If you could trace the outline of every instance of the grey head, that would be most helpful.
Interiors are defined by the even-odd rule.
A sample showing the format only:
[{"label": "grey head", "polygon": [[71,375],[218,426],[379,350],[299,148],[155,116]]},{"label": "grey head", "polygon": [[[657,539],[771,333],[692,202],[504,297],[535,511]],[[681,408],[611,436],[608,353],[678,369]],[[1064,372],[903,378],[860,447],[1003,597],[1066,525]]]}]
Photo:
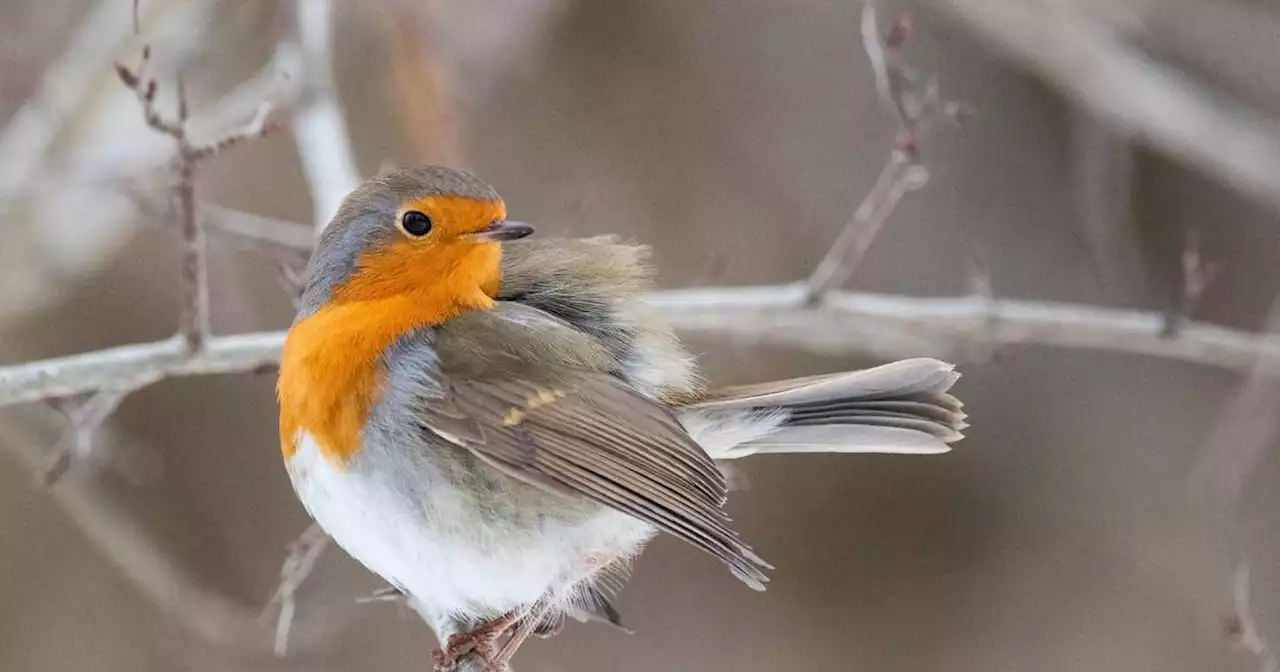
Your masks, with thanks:
[{"label": "grey head", "polygon": [[472,174],[443,166],[422,166],[393,170],[371,178],[348,195],[321,236],[307,268],[307,282],[302,295],[298,320],[311,315],[327,302],[333,290],[347,280],[356,269],[359,258],[363,253],[389,243],[402,235],[396,227],[396,214],[406,202],[434,196],[454,196],[484,201],[501,201],[500,197],[490,185]]}]

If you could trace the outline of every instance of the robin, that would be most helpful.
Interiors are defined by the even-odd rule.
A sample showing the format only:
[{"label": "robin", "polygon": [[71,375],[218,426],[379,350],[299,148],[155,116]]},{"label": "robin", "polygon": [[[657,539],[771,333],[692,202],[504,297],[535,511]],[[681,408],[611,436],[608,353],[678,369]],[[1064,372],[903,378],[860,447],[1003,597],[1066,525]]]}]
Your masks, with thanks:
[{"label": "robin", "polygon": [[653,535],[664,531],[717,558],[748,587],[763,590],[770,566],[735,534],[725,513],[726,478],[716,462],[759,453],[824,452],[940,453],[961,436],[965,416],[948,390],[958,377],[949,363],[914,358],[867,370],[716,390],[703,388],[693,358],[641,301],[651,282],[643,248],[607,239],[525,241],[533,228],[508,219],[505,204],[491,186],[469,174],[440,166],[385,172],[349,194],[313,253],[300,310],[284,344],[278,387],[281,447],[292,483],[305,508],[342,548],[404,595],[443,642],[435,652],[437,670],[450,670],[465,656],[475,656],[492,670],[502,670],[529,634],[554,634],[568,617],[619,624],[607,592]]}]

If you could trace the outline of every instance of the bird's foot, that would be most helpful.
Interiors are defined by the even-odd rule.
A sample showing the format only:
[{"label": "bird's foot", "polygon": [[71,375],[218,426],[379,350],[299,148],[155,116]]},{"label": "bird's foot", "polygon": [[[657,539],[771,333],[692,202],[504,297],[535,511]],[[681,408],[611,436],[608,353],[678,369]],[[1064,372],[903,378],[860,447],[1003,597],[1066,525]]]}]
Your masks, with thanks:
[{"label": "bird's foot", "polygon": [[499,652],[498,641],[519,621],[519,616],[513,612],[484,623],[470,631],[451,635],[443,647],[433,650],[434,672],[455,672],[461,660],[468,655],[473,654],[479,657],[486,665],[488,672],[504,672],[507,664],[497,656]]}]

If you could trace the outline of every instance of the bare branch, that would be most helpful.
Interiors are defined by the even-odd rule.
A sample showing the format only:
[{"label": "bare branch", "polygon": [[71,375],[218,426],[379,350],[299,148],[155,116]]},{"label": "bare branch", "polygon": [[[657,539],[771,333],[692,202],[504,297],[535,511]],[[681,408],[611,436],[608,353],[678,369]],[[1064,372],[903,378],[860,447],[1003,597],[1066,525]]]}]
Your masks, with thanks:
[{"label": "bare branch", "polygon": [[670,324],[686,333],[726,334],[830,354],[866,353],[884,357],[920,355],[955,356],[960,345],[977,338],[989,338],[994,345],[1039,345],[1138,354],[1246,371],[1262,356],[1280,356],[1280,339],[1198,322],[1189,323],[1177,339],[1161,338],[1165,317],[1161,313],[1120,310],[1075,304],[998,300],[981,297],[951,298],[922,298],[854,292],[830,292],[818,307],[807,307],[807,288],[802,285],[693,289],[661,292],[648,297]]},{"label": "bare branch", "polygon": [[[1224,620],[1224,632],[1260,660],[1263,672],[1278,672],[1276,657],[1260,634],[1250,606],[1250,563],[1240,536],[1241,525],[1237,522],[1239,504],[1247,479],[1274,443],[1280,415],[1280,353],[1270,352],[1258,357],[1250,369],[1250,375],[1233,399],[1224,408],[1207,437],[1188,479],[1188,490],[1192,503],[1206,516],[1214,531],[1225,530],[1237,546],[1237,564],[1233,581],[1233,613]],[[1198,249],[1192,239],[1182,257],[1187,276],[1187,295],[1193,294],[1198,283],[1207,284],[1208,278],[1190,279],[1194,275],[1203,275]],[[1271,305],[1264,332],[1272,338],[1280,334],[1280,296]]]},{"label": "bare branch", "polygon": [[302,165],[312,195],[314,226],[317,236],[337,211],[342,199],[359,185],[361,179],[340,102],[332,69],[333,47],[333,4],[331,0],[297,0],[295,6],[297,29],[300,48],[302,99],[293,121],[293,131]]},{"label": "bare branch", "polygon": [[1202,257],[1199,229],[1191,229],[1188,233],[1180,256],[1182,279],[1179,294],[1176,298],[1166,321],[1164,336],[1170,338],[1175,337],[1181,328],[1189,319],[1199,304],[1204,293],[1217,276],[1218,265],[1211,261],[1207,261]]},{"label": "bare branch", "polygon": [[[1189,493],[1195,505],[1220,523],[1234,518],[1247,478],[1270,449],[1280,423],[1280,351],[1268,350],[1261,353],[1246,370],[1250,374],[1236,394],[1225,406],[1206,437],[1188,480]],[[1263,332],[1271,339],[1280,338],[1280,297],[1272,304]],[[1187,335],[1183,330],[1178,339]]]},{"label": "bare branch", "polygon": [[210,234],[242,248],[264,250],[274,254],[309,255],[315,241],[310,228],[287,220],[281,220],[211,204],[201,203],[201,209],[204,215],[204,223]]},{"label": "bare branch", "polygon": [[1241,550],[1234,575],[1233,584],[1233,613],[1224,624],[1224,632],[1235,642],[1258,658],[1261,665],[1261,672],[1280,672],[1280,662],[1258,629],[1251,605],[1251,566],[1248,556]]},{"label": "bare branch", "polygon": [[815,305],[826,292],[844,283],[852,274],[865,255],[875,237],[905,194],[923,187],[930,176],[919,155],[919,142],[925,128],[940,117],[956,117],[957,106],[941,101],[935,81],[920,74],[906,64],[902,52],[914,25],[909,13],[900,15],[886,37],[882,38],[877,24],[874,1],[868,0],[863,5],[861,28],[864,46],[882,99],[895,110],[899,120],[899,129],[895,145],[875,184],[854,211],[842,231],[808,280],[808,302]]},{"label": "bare branch", "polygon": [[[1250,370],[1261,356],[1280,358],[1280,339],[1200,322],[1189,322],[1175,339],[1162,337],[1166,316],[1157,312],[1128,311],[1075,304],[990,299],[986,297],[930,298],[837,291],[829,292],[819,307],[809,307],[805,285],[690,289],[655,292],[646,298],[674,327],[687,333],[729,334],[831,354],[859,353],[886,356],[951,353],[965,338],[988,337],[997,345],[1036,345],[1138,354],[1236,370]],[[0,368],[0,407],[112,388],[137,389],[165,377],[253,372],[272,369],[278,363],[284,332],[265,332],[211,338],[202,352],[191,356],[178,339],[134,345]]]},{"label": "bare branch", "polygon": [[302,296],[305,290],[306,272],[301,266],[296,266],[287,259],[279,256],[276,260],[276,267],[279,279],[296,311],[302,308]]},{"label": "bare branch", "polygon": [[311,573],[321,555],[330,542],[330,538],[318,523],[312,523],[298,538],[289,545],[289,551],[282,565],[278,586],[264,609],[264,617],[274,606],[279,605],[279,610],[273,650],[276,656],[281,657],[287,655],[289,638],[296,612],[295,595],[302,584]]},{"label": "bare branch", "polygon": [[117,62],[115,69],[121,81],[134,92],[142,106],[144,117],[151,128],[174,139],[177,146],[176,183],[173,188],[182,240],[181,271],[181,294],[178,332],[190,352],[200,352],[209,336],[208,275],[204,228],[200,221],[197,206],[195,183],[198,163],[245,139],[260,137],[271,130],[268,120],[270,109],[269,100],[262,103],[252,119],[242,126],[206,144],[195,144],[189,139],[188,126],[190,112],[184,79],[180,72],[176,82],[178,110],[176,119],[167,118],[156,108],[157,80],[147,74],[151,54],[149,47],[144,47],[141,62],[135,70]]},{"label": "bare branch", "polygon": [[[156,108],[156,100],[158,89],[158,81],[147,73],[151,58],[150,47],[144,47],[140,63],[136,69],[132,69],[120,63],[115,64],[116,73],[123,84],[133,91],[142,106],[145,121],[150,127],[158,132],[171,137],[181,143],[185,137],[186,131],[181,121],[168,119]],[[179,85],[179,103],[180,109],[185,107],[185,94]]]},{"label": "bare branch", "polygon": [[915,163],[907,152],[895,148],[873,187],[855,210],[847,224],[808,280],[809,301],[816,304],[825,293],[842,284],[855,270],[883,225],[906,193],[923,187],[928,178],[928,170],[921,164]]},{"label": "bare branch", "polygon": [[275,106],[273,99],[269,98],[261,103],[251,118],[240,127],[225,133],[221,136],[207,143],[193,145],[191,150],[193,154],[193,160],[200,161],[215,157],[219,153],[245,141],[260,138],[274,131],[278,128],[270,119]]},{"label": "bare branch", "polygon": [[99,390],[78,406],[64,410],[70,425],[70,427],[51,451],[42,475],[42,483],[47,486],[52,485],[67,472],[75,459],[85,459],[92,453],[95,438],[110,415],[113,414],[131,390],[116,388]]},{"label": "bare branch", "polygon": [[1122,42],[1117,33],[1064,9],[1050,7],[1053,3],[1026,2],[1022,0],[945,0],[936,4],[963,24],[1076,99],[1080,104],[1121,133],[1187,162],[1238,191],[1280,208],[1280,131],[1269,114],[1232,102],[1230,97],[1207,88]]},{"label": "bare branch", "polygon": [[192,355],[182,340],[175,338],[164,341],[119,347],[75,356],[32,362],[0,369],[0,407],[112,388],[138,389],[166,377],[269,370],[278,363],[278,352],[283,343],[283,332],[270,332],[210,338],[202,352]]},{"label": "bare branch", "polygon": [[379,602],[403,602],[408,598],[405,594],[393,586],[389,586],[378,589],[368,596],[356,598],[357,604],[363,604]]}]

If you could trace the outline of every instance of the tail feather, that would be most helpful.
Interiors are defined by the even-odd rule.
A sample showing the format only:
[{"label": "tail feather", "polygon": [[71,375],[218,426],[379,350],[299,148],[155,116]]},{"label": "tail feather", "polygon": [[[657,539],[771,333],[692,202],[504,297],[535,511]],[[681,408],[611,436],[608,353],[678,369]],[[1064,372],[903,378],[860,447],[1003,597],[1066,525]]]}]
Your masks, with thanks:
[{"label": "tail feather", "polygon": [[845,398],[871,400],[907,398],[917,394],[934,395],[944,394],[959,377],[952,365],[933,359],[917,358],[898,361],[866,370],[814,376],[767,383],[723,388],[689,404],[688,408],[710,409],[773,406],[783,407]]},{"label": "tail feather", "polygon": [[721,459],[732,459],[756,453],[829,452],[876,452],[922,454],[947,452],[949,443],[962,439],[962,431],[967,425],[960,401],[947,392],[959,377],[952,365],[934,359],[909,359],[862,371],[809,377],[764,384],[725,388],[686,406],[683,415],[687,426],[731,428],[746,440],[727,445],[708,436],[717,449],[712,456]]}]

